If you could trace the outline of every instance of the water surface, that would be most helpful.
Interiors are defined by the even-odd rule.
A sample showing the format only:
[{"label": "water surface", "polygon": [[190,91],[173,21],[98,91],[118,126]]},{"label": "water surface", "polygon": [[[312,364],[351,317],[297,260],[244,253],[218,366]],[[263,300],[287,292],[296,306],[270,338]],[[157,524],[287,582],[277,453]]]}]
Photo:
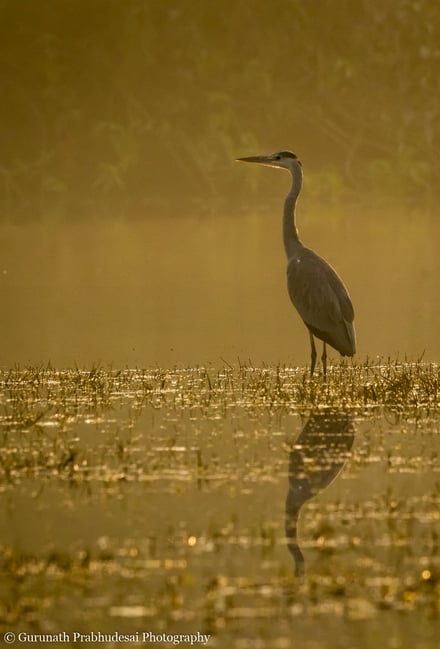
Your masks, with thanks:
[{"label": "water surface", "polygon": [[[119,366],[140,367],[207,364],[223,365],[222,358],[232,364],[250,359],[255,363],[302,365],[309,361],[309,339],[305,328],[287,296],[285,261],[281,238],[281,198],[272,207],[244,214],[180,216],[149,214],[129,222],[109,218],[101,222],[53,223],[1,227],[0,234],[1,263],[0,282],[4,317],[0,324],[0,365],[53,363],[56,367],[104,363]],[[420,214],[361,214],[354,209],[344,214],[324,210],[314,213],[301,203],[298,216],[301,238],[336,268],[348,286],[355,308],[359,358],[393,357],[436,360],[440,354],[439,258],[436,243],[440,239],[439,220]],[[282,198],[285,188],[284,177],[274,189]],[[338,354],[331,352],[331,361],[338,361]]]},{"label": "water surface", "polygon": [[439,466],[438,367],[431,365],[393,366],[333,370],[326,386],[320,379],[310,382],[306,372],[287,368],[242,368],[126,371],[82,371],[28,370],[1,374],[2,435],[0,499],[4,514],[1,525],[2,585],[1,617],[3,630],[45,632],[72,631],[210,633],[212,647],[349,647],[436,647],[439,633]]}]

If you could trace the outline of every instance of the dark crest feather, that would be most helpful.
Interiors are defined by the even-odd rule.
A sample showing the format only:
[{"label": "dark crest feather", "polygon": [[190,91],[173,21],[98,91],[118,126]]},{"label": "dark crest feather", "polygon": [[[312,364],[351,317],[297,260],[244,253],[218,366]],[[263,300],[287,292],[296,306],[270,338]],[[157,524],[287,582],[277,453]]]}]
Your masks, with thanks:
[{"label": "dark crest feather", "polygon": [[275,156],[279,156],[285,158],[290,158],[296,160],[301,167],[302,167],[302,163],[301,162],[296,154],[290,151],[282,151],[274,154]]},{"label": "dark crest feather", "polygon": [[294,159],[298,159],[297,155],[290,151],[282,151],[277,154],[278,155],[285,157],[289,157]]}]

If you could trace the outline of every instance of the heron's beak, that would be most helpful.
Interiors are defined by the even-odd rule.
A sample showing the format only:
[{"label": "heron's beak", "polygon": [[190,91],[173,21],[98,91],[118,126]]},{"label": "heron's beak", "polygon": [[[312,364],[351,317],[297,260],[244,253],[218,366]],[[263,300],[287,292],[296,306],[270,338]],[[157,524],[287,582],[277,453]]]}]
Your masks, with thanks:
[{"label": "heron's beak", "polygon": [[244,157],[236,159],[235,161],[240,162],[260,163],[261,164],[270,164],[271,160],[271,156],[270,156],[258,155],[260,156],[256,156]]}]

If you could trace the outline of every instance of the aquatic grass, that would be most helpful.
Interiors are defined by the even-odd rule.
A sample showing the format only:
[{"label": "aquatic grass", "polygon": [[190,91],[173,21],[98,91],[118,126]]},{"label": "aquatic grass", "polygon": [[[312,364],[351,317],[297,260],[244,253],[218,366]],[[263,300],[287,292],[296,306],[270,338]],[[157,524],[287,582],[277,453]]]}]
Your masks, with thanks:
[{"label": "aquatic grass", "polygon": [[[384,359],[341,363],[329,367],[327,380],[309,376],[308,369],[282,365],[255,367],[251,362],[234,365],[136,369],[27,367],[0,371],[0,492],[7,517],[0,546],[0,624],[9,629],[110,629],[118,620],[133,631],[146,624],[181,632],[185,625],[206,626],[222,641],[237,628],[260,629],[263,637],[279,640],[279,646],[287,646],[292,623],[306,630],[308,621],[378,621],[392,625],[402,615],[435,622],[440,610],[440,575],[438,525],[440,486],[438,458],[440,413],[438,364]],[[289,482],[289,457],[310,415],[342,412],[353,419],[356,436],[339,479],[305,505],[299,521],[300,543],[306,557],[306,575],[297,581],[284,534],[284,505]],[[341,448],[329,445],[316,458],[315,475],[341,460]]]},{"label": "aquatic grass", "polygon": [[[133,369],[116,370],[109,368],[58,370],[50,366],[19,368],[0,371],[0,433],[3,441],[0,453],[0,471],[4,481],[10,483],[24,475],[80,481],[96,479],[107,475],[110,479],[138,480],[161,474],[168,468],[176,475],[180,465],[181,477],[189,480],[207,478],[209,465],[215,474],[215,450],[208,463],[206,450],[215,443],[198,435],[189,444],[180,438],[181,423],[190,420],[195,428],[231,420],[239,432],[243,416],[250,422],[265,418],[270,429],[284,417],[297,416],[303,417],[312,412],[339,409],[347,410],[362,418],[383,414],[398,422],[399,418],[432,426],[432,418],[440,412],[439,391],[440,367],[433,363],[368,360],[364,363],[343,363],[330,367],[327,381],[318,376],[310,378],[306,369],[282,366],[260,367],[241,363],[236,366],[213,367]],[[152,419],[162,418],[168,432],[166,438],[156,431],[150,442],[153,446],[145,452],[146,433],[132,433],[147,414]]]},{"label": "aquatic grass", "polygon": [[[190,557],[176,557],[175,549],[170,546],[168,558],[156,557],[151,553],[153,546],[126,544],[120,547],[108,547],[102,538],[100,546],[73,552],[53,552],[44,557],[7,548],[0,548],[0,568],[7,577],[4,586],[14,583],[10,598],[0,608],[0,619],[4,625],[32,626],[38,619],[57,619],[56,606],[59,592],[76,607],[87,606],[88,614],[98,614],[101,626],[111,610],[123,616],[121,606],[133,607],[134,625],[138,618],[153,618],[156,624],[181,624],[183,620],[209,620],[214,634],[219,634],[234,621],[252,620],[253,625],[265,617],[282,624],[285,619],[298,620],[306,615],[324,621],[328,615],[347,620],[375,619],[387,611],[402,614],[416,613],[419,621],[437,620],[440,603],[440,582],[438,568],[428,565],[425,560],[401,562],[399,573],[373,557],[352,557],[347,549],[345,565],[333,554],[327,552],[316,570],[298,586],[287,572],[274,573],[269,550],[252,544],[234,550],[258,555],[261,565],[259,573],[251,575],[217,573],[212,569],[207,573],[197,574],[192,571]],[[221,555],[223,548],[214,542],[209,551],[209,557]],[[64,629],[76,624],[67,618]],[[91,589],[92,583],[100,594],[98,599]]]},{"label": "aquatic grass", "polygon": [[19,368],[0,372],[0,406],[3,410],[0,423],[3,430],[19,429],[23,431],[33,427],[61,424],[71,417],[80,420],[92,415],[98,418],[100,414],[128,405],[136,411],[148,405],[156,409],[173,408],[177,411],[188,410],[195,415],[195,411],[225,413],[233,407],[270,410],[283,408],[291,412],[330,407],[365,409],[378,407],[413,408],[437,411],[440,406],[439,390],[440,368],[439,364],[416,362],[366,363],[342,363],[329,368],[329,378],[324,382],[320,376],[310,378],[305,370],[283,366],[257,368],[249,365],[216,369],[204,367],[142,370],[118,370],[99,368],[88,370],[57,370],[51,367]]},{"label": "aquatic grass", "polygon": [[275,407],[306,408],[329,405],[353,407],[396,404],[396,405],[439,408],[440,368],[438,364],[418,362],[369,362],[363,363],[342,363],[330,367],[327,382],[318,376],[310,378],[305,369],[282,366],[263,367],[241,364],[236,367],[214,368],[133,369],[117,370],[96,367],[91,370],[57,370],[51,367],[19,368],[0,372],[0,405],[23,409],[35,407],[62,410],[104,410],[123,403],[140,406],[147,403],[159,408],[165,403],[180,408],[202,407],[215,404]]}]

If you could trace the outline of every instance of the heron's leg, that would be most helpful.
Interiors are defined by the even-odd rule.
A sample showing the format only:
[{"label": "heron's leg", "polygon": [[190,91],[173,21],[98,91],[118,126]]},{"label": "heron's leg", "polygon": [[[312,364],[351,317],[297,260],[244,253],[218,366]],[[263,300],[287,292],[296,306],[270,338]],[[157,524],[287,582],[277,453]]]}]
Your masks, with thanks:
[{"label": "heron's leg", "polygon": [[310,337],[311,349],[311,366],[310,375],[313,376],[314,369],[315,367],[317,354],[314,340],[313,336],[311,332],[309,332]]},{"label": "heron's leg", "polygon": [[326,377],[327,367],[327,359],[326,344],[324,341],[323,346],[323,351],[321,359],[322,360],[323,370],[323,374],[324,378]]}]

